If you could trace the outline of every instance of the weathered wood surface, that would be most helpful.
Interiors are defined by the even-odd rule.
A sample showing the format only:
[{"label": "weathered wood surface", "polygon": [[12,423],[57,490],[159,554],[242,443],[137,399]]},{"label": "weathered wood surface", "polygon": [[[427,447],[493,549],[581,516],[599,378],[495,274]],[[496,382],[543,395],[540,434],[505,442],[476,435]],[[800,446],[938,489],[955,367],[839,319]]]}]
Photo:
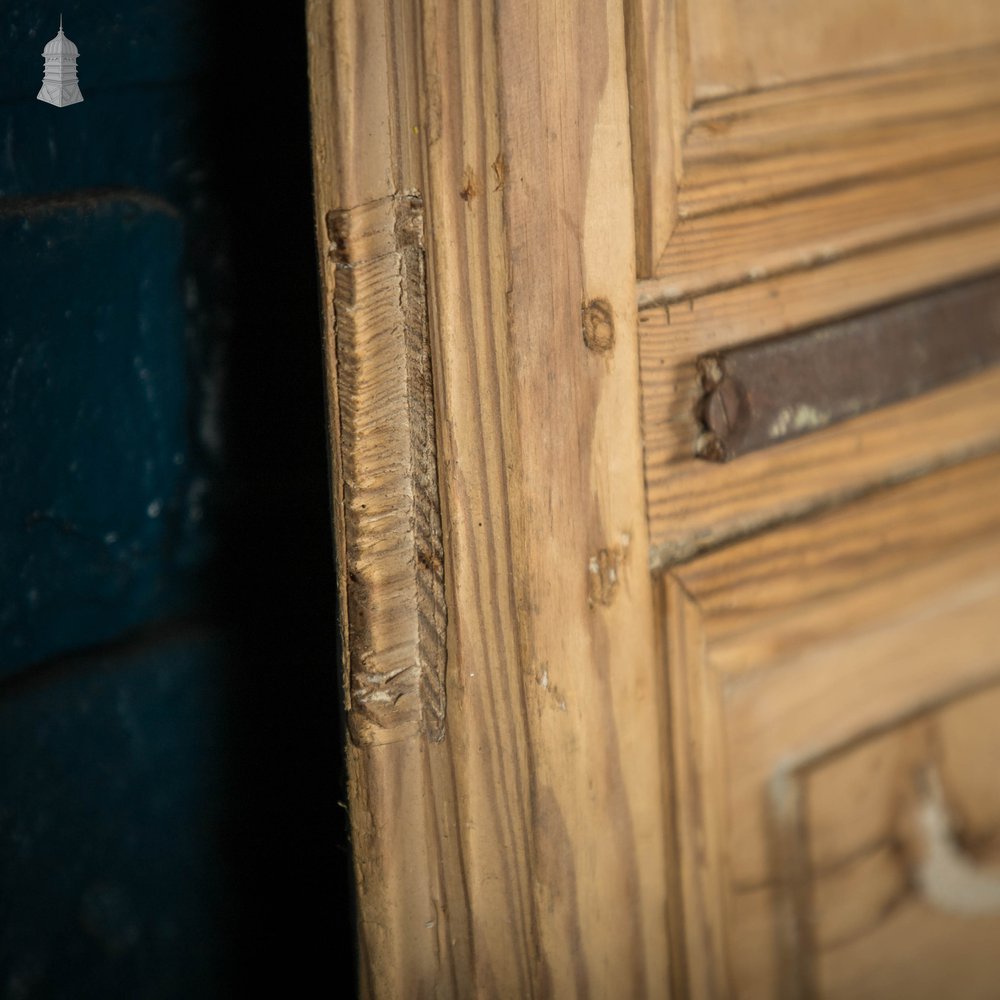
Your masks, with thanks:
[{"label": "weathered wood surface", "polygon": [[[748,70],[748,53],[737,49],[771,14],[759,9],[738,26],[724,21],[739,4],[699,2],[691,13],[685,0],[637,0],[628,6],[629,65],[639,270],[643,300],[672,295],[678,281],[690,285],[700,272],[708,272],[702,283],[713,284],[713,271],[726,266],[750,272],[742,280],[760,280],[762,269],[773,270],[772,256],[784,246],[786,266],[794,262],[795,239],[803,241],[798,266],[821,251],[836,257],[844,243],[870,242],[906,228],[912,233],[939,222],[911,198],[935,201],[936,216],[975,218],[977,201],[996,188],[983,189],[981,160],[1000,153],[995,111],[1000,95],[998,76],[1000,18],[993,36],[971,32],[960,16],[976,4],[948,5],[948,26],[967,32],[966,42],[951,53],[938,35],[928,35],[937,56],[921,57],[927,50],[894,30],[878,33],[893,57],[866,64],[862,50],[827,32],[818,41],[841,65],[836,75],[820,73],[816,61],[794,70],[821,4],[799,4],[786,25],[796,38],[781,55],[784,75],[746,91],[739,85],[723,87],[725,97],[707,98],[705,50],[715,45],[733,59],[728,72],[735,82]],[[846,14],[836,6],[837,22],[857,40],[874,11]],[[775,33],[767,39],[768,58],[778,51]],[[922,7],[920,21],[926,29],[931,23]],[[714,19],[713,38],[701,35]],[[970,176],[948,174],[962,166]]]},{"label": "weathered wood surface", "polygon": [[[643,429],[653,567],[877,485],[899,480],[999,445],[995,383],[986,375],[959,391],[920,398],[903,409],[869,414],[800,442],[783,444],[768,456],[746,456],[721,471],[693,458],[699,433],[697,357],[837,318],[1000,267],[1000,125],[999,22],[992,7],[974,0],[928,3],[919,16],[896,2],[838,5],[835,16],[821,4],[777,5],[753,12],[741,1],[636,0],[627,7],[637,229]],[[779,9],[788,22],[764,32]]]},{"label": "weathered wood surface", "polygon": [[[471,942],[461,857],[447,847],[456,829],[456,795],[442,744],[415,735],[387,743],[349,743],[347,750],[352,837],[358,898],[359,975],[363,993],[380,996],[458,996],[460,989],[457,976],[470,962]],[[345,698],[349,698],[348,665],[351,598],[340,387],[336,338],[336,298],[339,264],[327,221],[374,205],[394,203],[417,187],[405,131],[400,134],[410,105],[398,103],[409,61],[395,56],[399,26],[383,3],[337,3],[315,0],[308,6],[309,58],[318,249],[323,281],[332,478],[331,489],[344,636]],[[389,387],[399,392],[399,364],[393,365]],[[405,482],[406,464],[395,483]],[[375,472],[356,469],[357,476]]]},{"label": "weathered wood surface", "polygon": [[[310,48],[318,215],[417,193],[422,201],[447,605],[447,717],[442,742],[415,734],[392,744],[348,747],[364,990],[374,996],[667,996],[666,851],[659,691],[640,446],[633,215],[623,13],[614,2],[467,5],[439,2],[336,3],[314,0],[310,6]],[[351,607],[350,559],[344,537],[345,433],[336,344],[328,348],[337,529],[343,591]],[[328,331],[334,336],[336,266],[327,265]]]},{"label": "weathered wood surface", "polygon": [[903,177],[920,169],[961,162],[998,152],[996,109],[1000,88],[996,73],[1000,48],[990,47],[979,50],[958,52],[930,60],[916,60],[902,52],[903,63],[869,72],[854,71],[831,79],[808,78],[781,86],[704,103],[691,109],[686,128],[678,212],[684,218],[788,197],[847,182],[865,182],[881,176]]},{"label": "weathered wood surface", "polygon": [[639,308],[685,304],[689,299],[746,284],[759,283],[799,271],[812,270],[859,254],[884,253],[915,239],[940,236],[1000,219],[999,156],[990,156],[902,176],[890,176],[774,202],[756,203],[705,216],[680,219],[659,261],[655,278],[639,283]]},{"label": "weathered wood surface", "polygon": [[636,252],[638,277],[650,278],[677,222],[677,191],[683,172],[682,151],[692,99],[689,68],[687,4],[682,0],[631,0],[625,5],[631,128],[635,198]]},{"label": "weathered wood surface", "polygon": [[918,892],[912,834],[914,765],[936,769],[972,857],[990,858],[1000,807],[996,783],[1000,751],[990,713],[996,705],[998,627],[1000,520],[995,499],[1000,482],[1000,458],[991,456],[877,494],[836,511],[779,528],[679,565],[666,576],[665,593],[680,862],[685,900],[687,968],[692,996],[821,995],[825,996],[936,995],[949,973],[961,995],[986,996],[997,972],[996,917],[971,918],[943,913]]},{"label": "weathered wood surface", "polygon": [[959,279],[985,265],[1000,267],[1000,225],[988,224],[911,243],[888,252],[860,256],[699,297],[684,304],[644,311],[640,316],[643,422],[652,565],[663,565],[703,548],[830,502],[988,450],[1000,444],[1000,376],[990,371],[908,402],[857,417],[848,422],[719,467],[695,458],[700,427],[697,411],[702,389],[695,362],[699,355],[766,336],[790,332],[836,315],[910,294],[930,284]]},{"label": "weathered wood surface", "polygon": [[729,461],[877,409],[910,399],[1000,364],[1000,277],[992,275],[933,291],[831,323],[820,324],[785,337],[771,338],[701,356],[696,362],[705,394],[698,408],[704,429],[696,450],[706,460]]},{"label": "weathered wood surface", "polygon": [[[802,987],[830,997],[905,996],[932,998],[951,992],[964,997],[994,997],[1000,969],[997,947],[1000,920],[995,907],[977,913],[972,905],[988,883],[995,887],[1000,859],[1000,783],[1000,731],[995,722],[1000,703],[1000,689],[994,684],[916,714],[912,719],[827,757],[797,774],[799,811],[788,820],[798,828],[787,859],[798,858],[813,884],[812,893],[797,894],[797,933],[789,936],[786,952],[811,946],[813,959]],[[951,852],[971,869],[972,882],[963,885],[952,872],[940,872],[931,891],[924,878],[931,859],[921,822],[929,805],[928,782],[934,781],[936,811],[952,843]],[[807,946],[802,931],[808,924],[810,941]]]},{"label": "weathered wood surface", "polygon": [[924,61],[938,55],[961,54],[976,46],[1000,42],[1000,11],[991,0],[922,0],[919,5],[903,0],[839,0],[835,3],[796,0],[772,0],[764,6],[754,0],[691,0],[689,16],[691,23],[690,56],[697,100],[717,99],[725,95],[776,88],[805,79],[834,79],[851,74],[871,73],[905,60]]}]

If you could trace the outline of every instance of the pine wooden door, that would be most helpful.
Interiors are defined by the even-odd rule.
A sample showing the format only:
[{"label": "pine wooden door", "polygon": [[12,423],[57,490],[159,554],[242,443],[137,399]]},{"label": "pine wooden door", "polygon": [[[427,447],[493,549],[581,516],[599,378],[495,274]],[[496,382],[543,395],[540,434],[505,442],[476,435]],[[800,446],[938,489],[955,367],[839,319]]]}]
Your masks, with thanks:
[{"label": "pine wooden door", "polygon": [[[1000,823],[1000,746],[993,733],[1000,587],[996,564],[1000,373],[990,364],[1000,333],[992,271],[1000,268],[1000,10],[986,0],[833,2],[690,0],[458,2],[454,0],[309,0],[309,38],[318,241],[325,291],[333,503],[343,610],[344,673],[362,980],[367,995],[521,997],[930,996],[944,982],[985,997],[999,985],[990,851]],[[787,401],[745,455],[724,439],[735,414],[713,415],[710,373],[738,359]],[[867,392],[813,406],[816,386],[833,393],[811,345],[860,341],[879,349],[858,357]],[[891,331],[910,363],[949,349],[964,362],[932,385],[905,376],[880,331]],[[789,337],[807,377],[771,376],[757,348]],[[736,400],[743,420],[763,420],[746,392]],[[948,345],[948,324],[976,332]]]},{"label": "pine wooden door", "polygon": [[993,997],[1000,982],[1000,880],[997,832],[1000,821],[1000,560],[1000,459],[990,456],[874,493],[860,501],[744,539],[678,566],[663,579],[663,619],[667,628],[683,921],[690,994],[699,996]]}]

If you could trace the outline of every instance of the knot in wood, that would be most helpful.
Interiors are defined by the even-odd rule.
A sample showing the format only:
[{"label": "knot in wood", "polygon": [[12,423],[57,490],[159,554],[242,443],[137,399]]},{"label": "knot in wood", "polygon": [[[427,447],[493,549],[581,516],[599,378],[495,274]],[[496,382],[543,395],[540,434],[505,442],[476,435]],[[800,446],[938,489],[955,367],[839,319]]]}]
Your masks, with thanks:
[{"label": "knot in wood", "polygon": [[587,347],[595,352],[602,353],[610,351],[614,345],[614,324],[613,313],[610,303],[605,299],[593,299],[584,305],[582,314],[583,338]]}]

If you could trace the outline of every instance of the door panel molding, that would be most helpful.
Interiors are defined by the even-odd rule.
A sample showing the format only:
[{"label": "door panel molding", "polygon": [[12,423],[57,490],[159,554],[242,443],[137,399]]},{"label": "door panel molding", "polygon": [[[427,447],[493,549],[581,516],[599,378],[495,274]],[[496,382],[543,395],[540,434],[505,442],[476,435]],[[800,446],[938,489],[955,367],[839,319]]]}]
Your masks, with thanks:
[{"label": "door panel molding", "polygon": [[[994,719],[1000,703],[997,610],[1000,605],[1000,523],[995,504],[1000,458],[991,456],[877,494],[684,562],[664,574],[663,619],[666,627],[678,858],[684,907],[684,944],[689,996],[856,996],[899,979],[913,989],[921,977],[906,970],[958,954],[968,923],[928,904],[915,887],[926,848],[917,828],[921,801],[917,780],[931,766],[939,773],[953,821],[991,866],[1000,822],[1000,744]],[[960,967],[971,996],[997,967],[993,943],[999,919],[987,913],[972,930],[970,960]],[[920,995],[934,996],[942,981],[930,976]],[[921,950],[907,950],[914,939],[926,942]]]},{"label": "door panel molding", "polygon": [[[696,458],[699,430],[697,357],[851,315],[1000,268],[1000,204],[996,180],[1000,167],[1000,19],[987,4],[932,4],[914,19],[897,8],[892,31],[867,31],[889,13],[883,4],[815,5],[772,5],[765,11],[734,0],[712,0],[690,9],[687,0],[634,0],[626,5],[636,225],[644,454],[654,570],[695,552],[829,502],[997,447],[994,419],[981,420],[979,386],[970,379],[967,394],[930,394],[901,411],[854,418],[841,427],[719,470]],[[941,409],[957,407],[965,415],[941,424]],[[762,31],[780,9],[786,14],[779,30]],[[909,441],[885,433],[890,426],[906,431]]]}]

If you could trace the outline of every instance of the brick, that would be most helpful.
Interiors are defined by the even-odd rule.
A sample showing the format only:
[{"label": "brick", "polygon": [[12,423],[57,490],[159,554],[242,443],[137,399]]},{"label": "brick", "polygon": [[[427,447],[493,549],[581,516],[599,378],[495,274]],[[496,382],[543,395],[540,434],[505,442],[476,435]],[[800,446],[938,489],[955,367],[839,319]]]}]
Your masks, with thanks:
[{"label": "brick", "polygon": [[191,467],[191,419],[181,282],[182,226],[170,207],[152,197],[107,196],[37,204],[19,212],[0,212],[0,233],[5,291],[0,301],[0,369],[6,376],[0,399],[0,556],[7,571],[0,577],[0,675],[72,648],[106,640],[147,620],[191,607],[200,596],[193,585],[199,564],[202,505],[205,483]]},{"label": "brick", "polygon": [[216,996],[223,971],[222,928],[224,924],[223,768],[225,647],[217,636],[203,631],[82,658],[6,685],[0,698],[0,912],[0,965],[4,997],[71,997],[75,1000],[195,998]]}]

